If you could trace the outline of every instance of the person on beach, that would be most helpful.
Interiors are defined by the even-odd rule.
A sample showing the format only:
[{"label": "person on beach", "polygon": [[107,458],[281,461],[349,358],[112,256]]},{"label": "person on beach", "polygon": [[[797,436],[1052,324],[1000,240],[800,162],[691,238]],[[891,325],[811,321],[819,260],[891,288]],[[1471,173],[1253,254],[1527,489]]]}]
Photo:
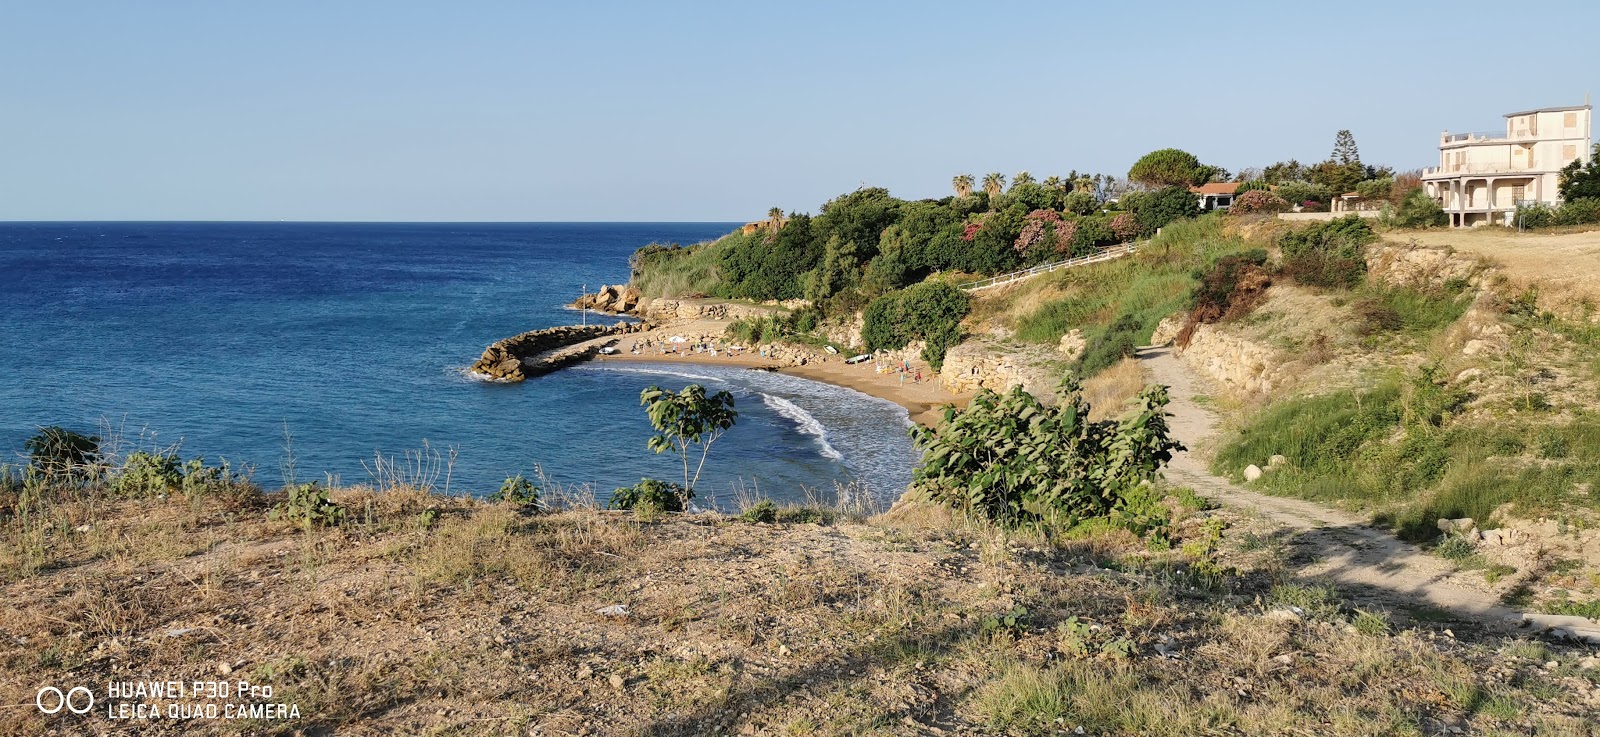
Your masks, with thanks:
[{"label": "person on beach", "polygon": [[922,380],[922,373],[919,367],[916,372],[914,381],[919,384]]}]

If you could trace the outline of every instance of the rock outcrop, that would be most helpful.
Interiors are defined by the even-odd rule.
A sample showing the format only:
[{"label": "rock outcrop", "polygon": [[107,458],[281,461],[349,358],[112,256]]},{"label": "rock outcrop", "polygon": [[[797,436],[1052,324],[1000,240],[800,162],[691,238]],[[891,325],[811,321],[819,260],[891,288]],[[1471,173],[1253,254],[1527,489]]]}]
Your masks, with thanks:
[{"label": "rock outcrop", "polygon": [[1366,252],[1366,262],[1370,278],[1387,284],[1425,290],[1443,288],[1452,283],[1478,287],[1494,272],[1486,263],[1476,257],[1444,248],[1419,247],[1413,243],[1409,245],[1382,243],[1369,246]]},{"label": "rock outcrop", "polygon": [[642,293],[635,287],[627,285],[602,285],[597,293],[583,295],[569,306],[575,309],[585,309],[616,314],[634,314],[642,304]]},{"label": "rock outcrop", "polygon": [[595,345],[579,350],[566,350],[578,344],[600,338],[648,329],[644,325],[619,322],[613,325],[565,326],[532,331],[498,341],[488,347],[470,369],[472,373],[497,381],[516,382],[551,371],[587,357],[601,346]]},{"label": "rock outcrop", "polygon": [[1000,345],[985,339],[973,339],[951,348],[946,353],[940,375],[941,383],[951,392],[963,394],[986,388],[998,392],[1004,392],[1015,386],[1020,386],[1046,404],[1055,402],[1057,385],[1063,373],[1063,362],[1060,354],[1043,346]]},{"label": "rock outcrop", "polygon": [[779,308],[734,302],[716,302],[704,300],[657,298],[640,307],[643,316],[651,319],[668,320],[676,319],[689,320],[703,319],[722,320],[747,319],[757,317],[767,317],[780,313]]}]

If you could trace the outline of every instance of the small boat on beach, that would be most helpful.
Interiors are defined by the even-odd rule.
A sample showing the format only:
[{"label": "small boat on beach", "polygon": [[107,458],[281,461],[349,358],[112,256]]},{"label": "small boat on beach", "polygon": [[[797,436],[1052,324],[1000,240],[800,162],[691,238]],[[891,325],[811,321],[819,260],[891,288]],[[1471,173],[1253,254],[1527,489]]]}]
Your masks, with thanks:
[{"label": "small boat on beach", "polygon": [[849,358],[844,361],[848,364],[858,364],[870,360],[871,356],[870,354],[861,354]]}]

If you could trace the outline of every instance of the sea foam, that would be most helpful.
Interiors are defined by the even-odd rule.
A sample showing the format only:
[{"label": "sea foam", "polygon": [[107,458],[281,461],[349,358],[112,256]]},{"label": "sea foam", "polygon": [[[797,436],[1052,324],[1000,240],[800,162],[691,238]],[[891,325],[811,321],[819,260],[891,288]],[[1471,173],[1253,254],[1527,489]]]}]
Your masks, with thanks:
[{"label": "sea foam", "polygon": [[803,434],[811,435],[820,443],[823,457],[842,462],[843,456],[829,443],[826,430],[820,421],[804,409],[784,398],[760,392],[763,403],[780,415],[795,422]]}]

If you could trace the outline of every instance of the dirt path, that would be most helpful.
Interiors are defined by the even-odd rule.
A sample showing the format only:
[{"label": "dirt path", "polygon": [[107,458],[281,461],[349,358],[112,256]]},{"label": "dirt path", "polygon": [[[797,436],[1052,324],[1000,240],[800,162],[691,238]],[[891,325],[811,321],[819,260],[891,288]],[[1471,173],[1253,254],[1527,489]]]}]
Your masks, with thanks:
[{"label": "dirt path", "polygon": [[[1177,454],[1167,472],[1167,477],[1225,505],[1252,510],[1292,531],[1287,540],[1299,560],[1310,559],[1296,571],[1300,576],[1326,579],[1354,593],[1401,609],[1436,608],[1496,628],[1560,629],[1584,639],[1600,643],[1600,625],[1585,618],[1528,613],[1498,604],[1493,595],[1446,580],[1456,569],[1449,562],[1428,554],[1353,515],[1302,500],[1269,496],[1249,491],[1209,472],[1206,461],[1191,451]],[[1217,431],[1217,417],[1195,399],[1210,392],[1208,387],[1166,347],[1143,348],[1138,356],[1157,382],[1170,386],[1171,430],[1189,448],[1204,447]]]}]

